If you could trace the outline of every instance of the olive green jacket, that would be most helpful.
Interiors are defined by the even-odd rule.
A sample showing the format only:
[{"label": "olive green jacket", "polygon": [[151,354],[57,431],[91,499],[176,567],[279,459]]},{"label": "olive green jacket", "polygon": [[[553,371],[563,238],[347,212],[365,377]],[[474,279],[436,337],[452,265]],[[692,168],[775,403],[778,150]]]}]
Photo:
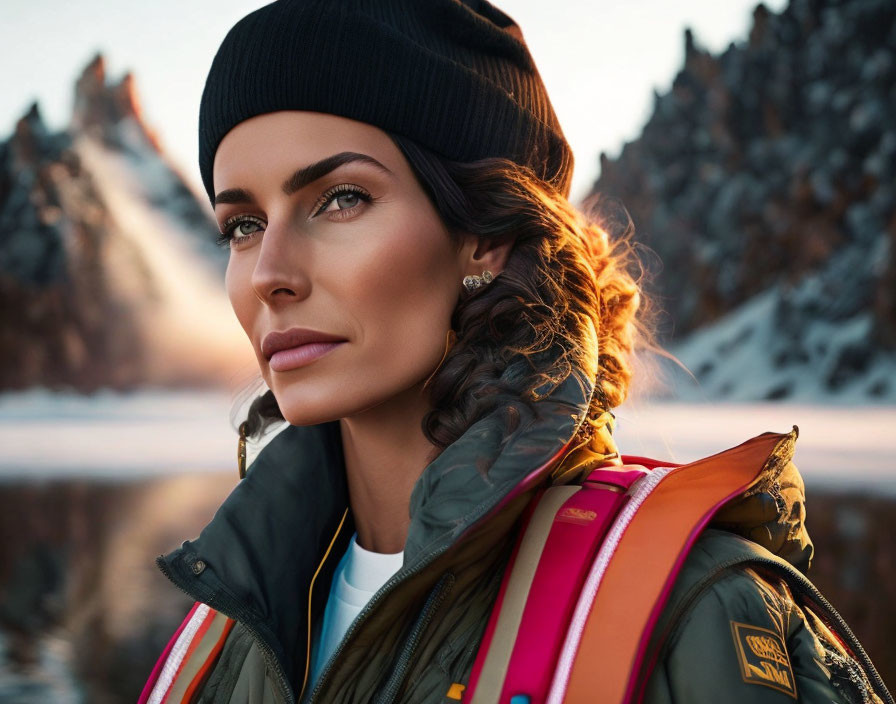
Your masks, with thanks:
[{"label": "olive green jacket", "polygon": [[[288,426],[265,447],[199,537],[156,559],[164,574],[193,598],[235,621],[215,662],[189,701],[225,704],[456,702],[467,681],[512,548],[523,510],[540,485],[578,481],[594,463],[581,451],[567,463],[592,390],[572,377],[532,407],[515,402],[519,421],[514,432],[506,434],[507,404],[476,423],[426,467],[413,489],[403,567],[376,593],[353,622],[313,688],[309,686],[310,666],[334,570],[354,531],[347,490],[338,421],[304,427]],[[656,664],[643,689],[646,702],[777,702],[795,698],[780,685],[784,664],[773,660],[777,687],[758,677],[765,660],[738,647],[764,641],[774,656],[775,637],[786,651],[791,688],[806,702],[892,701],[869,664],[833,646],[820,617],[802,609],[792,591],[803,586],[812,548],[804,527],[802,482],[792,463],[770,462],[767,470],[780,478],[771,491],[733,502],[695,544],[660,620],[650,654]]]}]

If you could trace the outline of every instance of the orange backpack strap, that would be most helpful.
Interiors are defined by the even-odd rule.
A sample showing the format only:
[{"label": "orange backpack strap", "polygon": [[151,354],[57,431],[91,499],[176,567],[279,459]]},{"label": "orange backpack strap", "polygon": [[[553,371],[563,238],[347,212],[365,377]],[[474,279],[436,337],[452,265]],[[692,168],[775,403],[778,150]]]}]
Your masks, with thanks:
[{"label": "orange backpack strap", "polygon": [[[615,520],[592,565],[570,623],[546,704],[599,700],[611,704],[632,703],[638,678],[649,675],[641,671],[648,640],[687,554],[704,527],[723,504],[756,485],[769,461],[783,464],[791,458],[798,431],[795,425],[790,434],[764,433],[724,452],[679,467],[657,467],[633,487],[631,498]],[[646,551],[651,559],[643,559]]]},{"label": "orange backpack strap", "polygon": [[797,430],[787,434],[765,433],[728,450],[690,464],[662,466],[647,458],[622,457],[628,464],[594,470],[582,485],[563,485],[547,488],[533,500],[512,554],[463,697],[466,703],[555,704],[594,701],[622,704],[632,701],[635,679],[641,668],[648,639],[688,552],[705,525],[723,504],[755,484],[770,457],[792,452]]}]

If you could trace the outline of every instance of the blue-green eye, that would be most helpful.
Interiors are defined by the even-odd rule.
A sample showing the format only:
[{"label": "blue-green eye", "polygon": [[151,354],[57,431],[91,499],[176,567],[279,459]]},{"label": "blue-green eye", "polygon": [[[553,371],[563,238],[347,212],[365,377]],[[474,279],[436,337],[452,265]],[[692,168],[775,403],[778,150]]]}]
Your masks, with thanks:
[{"label": "blue-green eye", "polygon": [[[348,184],[341,184],[332,188],[322,195],[317,204],[313,217],[325,212],[336,213],[341,213],[355,210],[358,206],[358,200],[368,203],[373,200],[369,193],[359,187]],[[328,210],[330,204],[335,200],[338,204],[341,199],[348,199],[348,204],[344,200],[341,202],[347,206],[343,208],[338,207],[333,210]],[[340,215],[336,217],[346,217]]]},{"label": "blue-green eye", "polygon": [[[224,223],[224,225],[216,240],[217,244],[223,246],[231,246],[235,243],[240,243],[251,238],[257,232],[264,229],[264,223],[260,219],[250,216],[235,216]],[[242,230],[235,232],[238,228],[242,228],[243,224],[256,225],[259,229],[248,233]]]}]

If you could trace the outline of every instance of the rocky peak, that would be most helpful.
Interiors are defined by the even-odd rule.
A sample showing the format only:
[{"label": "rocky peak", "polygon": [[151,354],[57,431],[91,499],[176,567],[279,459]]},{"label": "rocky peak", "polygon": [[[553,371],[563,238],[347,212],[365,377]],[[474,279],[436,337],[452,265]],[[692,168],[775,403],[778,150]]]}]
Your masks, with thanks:
[{"label": "rocky peak", "polygon": [[[702,50],[690,29],[685,32],[685,62],[668,91],[655,93],[653,111],[638,139],[626,144],[617,158],[601,155],[601,173],[593,191],[620,199],[630,212],[638,238],[656,252],[664,266],[648,293],[658,297],[671,320],[667,343],[719,323],[762,294],[774,291],[774,340],[755,339],[759,355],[779,346],[781,364],[797,363],[830,380],[831,389],[864,374],[878,356],[896,352],[896,129],[890,116],[896,114],[896,4],[889,0],[793,0],[778,14],[758,4],[748,36],[717,55]],[[829,339],[808,350],[805,341],[823,330]],[[776,397],[786,397],[788,385],[782,380]],[[829,336],[852,330],[838,343]],[[719,375],[725,363],[715,363]]]},{"label": "rocky peak", "polygon": [[144,121],[133,74],[128,70],[117,83],[107,83],[105,58],[98,52],[84,69],[75,84],[73,106],[69,129],[74,133],[86,133],[102,140],[109,145],[121,147],[123,142],[119,126],[124,122],[128,122],[138,129],[130,131],[137,134],[155,151],[161,154],[162,150],[156,133]]},{"label": "rocky peak", "polygon": [[38,103],[33,102],[25,114],[16,122],[13,133],[7,145],[10,160],[9,169],[20,169],[36,163],[49,154],[56,153],[70,141],[65,135],[51,133],[42,119]]},{"label": "rocky peak", "polygon": [[[133,75],[125,74],[119,82],[108,82],[104,58],[98,53],[79,74],[69,128],[52,132],[43,121],[37,102],[31,104],[6,141],[0,140],[0,296],[5,311],[0,324],[0,389],[42,386],[91,390],[105,386],[128,388],[142,384],[221,385],[239,359],[239,338],[232,334],[232,315],[219,280],[227,261],[227,251],[215,245],[217,228],[205,201],[190,188],[143,121]],[[216,358],[204,371],[183,349],[189,343],[211,350]]]},{"label": "rocky peak", "polygon": [[765,5],[761,3],[754,8],[752,15],[753,24],[749,32],[749,38],[748,42],[750,47],[756,47],[761,45],[769,36],[769,28],[771,13]]}]

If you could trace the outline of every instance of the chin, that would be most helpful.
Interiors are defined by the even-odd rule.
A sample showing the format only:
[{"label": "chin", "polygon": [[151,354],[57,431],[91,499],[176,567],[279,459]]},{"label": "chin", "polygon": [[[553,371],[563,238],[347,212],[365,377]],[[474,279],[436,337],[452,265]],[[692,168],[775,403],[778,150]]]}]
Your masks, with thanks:
[{"label": "chin", "polygon": [[288,385],[282,385],[272,388],[282,415],[289,424],[299,426],[309,426],[340,418],[344,415],[342,406],[338,401],[338,396],[331,395],[322,399],[318,399],[302,393],[301,385],[297,384],[292,388]]},{"label": "chin", "polygon": [[303,426],[314,425],[350,416],[373,404],[367,403],[368,399],[355,387],[348,384],[329,383],[321,384],[306,380],[291,382],[281,379],[271,387],[284,419],[292,425]]},{"label": "chin", "polygon": [[[408,402],[409,394],[414,397],[419,393],[419,386],[433,370],[425,367],[418,373],[408,374],[394,374],[395,370],[380,364],[362,368],[313,371],[309,369],[304,375],[301,371],[276,373],[267,368],[264,375],[268,386],[273,392],[284,419],[292,425],[309,426],[333,420],[353,417],[392,401],[402,405]],[[379,371],[370,372],[366,369],[375,369]]]}]

